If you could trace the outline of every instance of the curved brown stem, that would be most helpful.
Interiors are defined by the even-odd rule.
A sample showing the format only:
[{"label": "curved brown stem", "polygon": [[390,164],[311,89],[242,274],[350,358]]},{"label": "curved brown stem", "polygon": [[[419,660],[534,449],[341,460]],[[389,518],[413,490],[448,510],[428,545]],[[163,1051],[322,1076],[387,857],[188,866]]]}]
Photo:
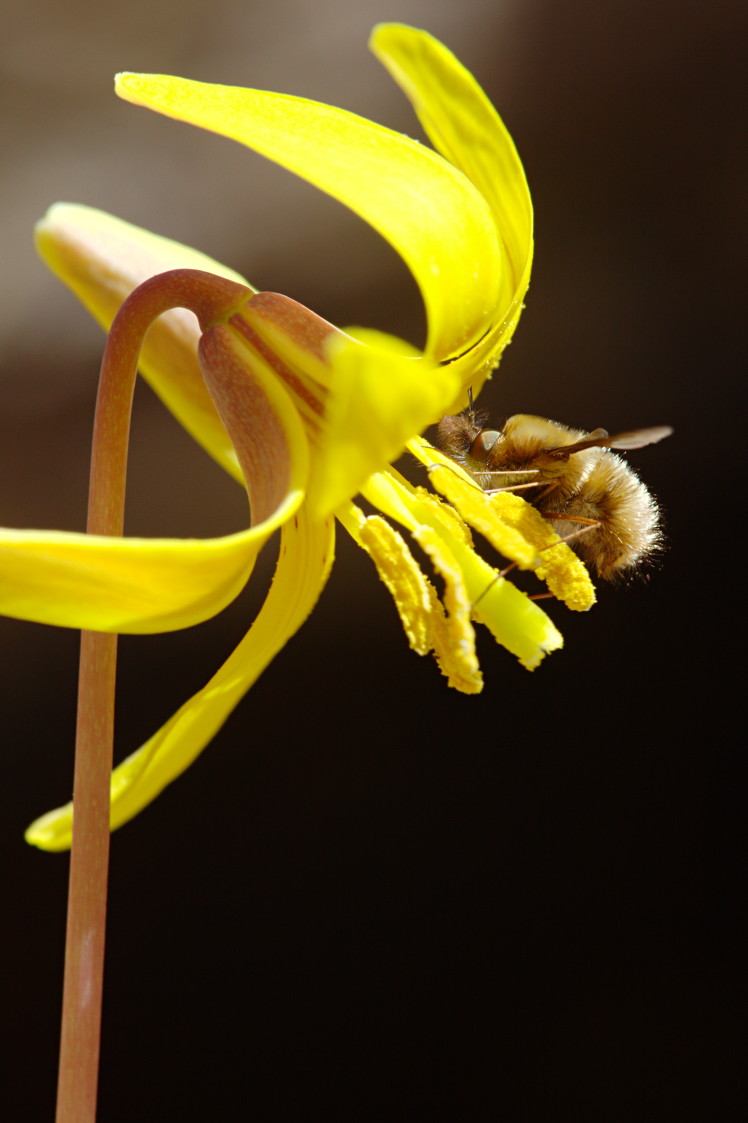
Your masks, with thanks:
[{"label": "curved brown stem", "polygon": [[[57,1123],[95,1123],[98,1078],[109,848],[110,785],[114,723],[117,635],[83,631],[81,640],[74,787],[74,815],[70,870],[57,1108]],[[103,356],[93,432],[87,531],[94,534],[121,536],[123,530],[127,460],[132,400],[143,336],[154,319],[172,307],[187,307],[198,316],[202,328],[231,316],[253,294],[243,286],[196,270],[178,270],[150,279],[129,296],[114,320]]]}]

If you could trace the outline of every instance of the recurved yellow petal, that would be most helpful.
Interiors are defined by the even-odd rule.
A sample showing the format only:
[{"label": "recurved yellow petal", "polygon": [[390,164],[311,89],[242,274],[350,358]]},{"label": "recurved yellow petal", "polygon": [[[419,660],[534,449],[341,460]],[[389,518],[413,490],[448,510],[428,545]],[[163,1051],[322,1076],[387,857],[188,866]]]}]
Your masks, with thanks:
[{"label": "recurved yellow petal", "polygon": [[461,172],[430,150],[408,138],[341,109],[291,96],[235,87],[206,84],[169,76],[125,73],[117,76],[115,90],[124,99],[235,139],[287,168],[342,202],[380,232],[405,260],[421,289],[429,323],[428,353],[439,361],[464,351],[484,335],[502,292],[502,265],[495,223],[485,199]]},{"label": "recurved yellow petal", "polygon": [[[211,335],[203,335],[202,361],[206,364],[206,376],[218,385],[217,400],[222,400],[228,422],[239,430],[237,440],[256,523],[251,529],[234,535],[208,540],[179,540],[112,537],[51,531],[0,530],[0,610],[2,614],[52,624],[105,632],[142,633],[182,628],[212,616],[233,599],[246,582],[258,552],[269,536],[293,516],[304,499],[309,470],[309,450],[304,428],[288,393],[263,361],[249,366],[230,366]],[[256,423],[245,432],[240,423],[247,413]]]},{"label": "recurved yellow petal", "polygon": [[[133,817],[189,766],[215,735],[238,702],[310,613],[328,577],[334,554],[333,520],[321,523],[309,521],[302,508],[297,518],[285,524],[282,533],[280,554],[272,586],[263,607],[247,635],[208,684],[188,701],[148,742],[115,769],[112,776],[111,827],[115,829]],[[27,841],[43,850],[58,851],[70,848],[72,828],[72,803],[36,819],[26,832]]]},{"label": "recurved yellow petal", "polygon": [[[106,332],[125,298],[147,278],[178,267],[199,269],[248,285],[241,276],[215,260],[191,248],[159,236],[93,208],[75,204],[56,203],[36,226],[36,247],[48,266],[76,295]],[[185,309],[174,309],[158,319],[146,336],[140,362],[141,372],[187,431],[233,476],[242,479],[233,447],[211,401],[198,364],[196,351],[200,333],[196,317]]]},{"label": "recurved yellow petal", "polygon": [[470,179],[489,203],[508,253],[512,276],[520,279],[526,270],[533,232],[532,204],[523,168],[512,139],[493,105],[473,76],[445,46],[426,32],[400,24],[380,24],[374,29],[370,41],[371,49],[407,95],[434,147]]},{"label": "recurved yellow petal", "polygon": [[435,148],[470,179],[490,205],[502,248],[502,267],[500,291],[488,335],[458,365],[476,395],[487,371],[494,366],[514,330],[529,282],[533,247],[533,216],[531,199],[524,172],[511,137],[489,99],[472,76],[448,49],[427,33],[401,24],[381,24],[374,29],[369,46],[408,96]]},{"label": "recurved yellow petal", "polygon": [[174,630],[192,625],[213,616],[234,599],[247,581],[259,550],[275,528],[299,507],[302,491],[290,495],[274,520],[238,534],[209,540],[114,538],[64,532],[0,530],[0,614],[53,625],[107,632],[146,633]]}]

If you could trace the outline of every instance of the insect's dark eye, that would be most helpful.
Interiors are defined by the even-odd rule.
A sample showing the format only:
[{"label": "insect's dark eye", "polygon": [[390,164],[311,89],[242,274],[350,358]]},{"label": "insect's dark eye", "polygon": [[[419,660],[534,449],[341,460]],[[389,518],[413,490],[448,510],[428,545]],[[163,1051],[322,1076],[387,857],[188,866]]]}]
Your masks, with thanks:
[{"label": "insect's dark eye", "polygon": [[474,440],[470,449],[470,457],[479,462],[485,461],[502,434],[498,431],[485,429],[480,431],[478,435]]}]

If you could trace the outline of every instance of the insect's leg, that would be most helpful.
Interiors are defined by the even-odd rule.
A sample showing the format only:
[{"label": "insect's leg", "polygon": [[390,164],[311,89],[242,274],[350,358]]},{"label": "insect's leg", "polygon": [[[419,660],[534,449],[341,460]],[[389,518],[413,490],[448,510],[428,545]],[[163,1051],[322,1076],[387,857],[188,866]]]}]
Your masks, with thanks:
[{"label": "insect's leg", "polygon": [[[443,468],[450,471],[459,478],[462,479],[462,474],[450,465],[439,462],[435,462],[426,466],[427,473],[430,475],[433,470],[439,468]],[[470,484],[479,491],[484,491],[474,479],[470,479]],[[460,465],[467,474],[471,476],[476,474]]]},{"label": "insect's leg", "polygon": [[475,608],[479,603],[490,591],[499,580],[505,578],[505,576],[517,566],[517,562],[511,562],[504,568],[496,573],[492,579],[476,599],[471,605],[471,609]]},{"label": "insect's leg", "polygon": [[[578,529],[560,537],[560,542],[567,543],[589,532],[598,528],[602,525],[601,521],[578,516],[550,513],[545,516],[549,521],[565,521],[583,524]],[[549,546],[544,548],[546,550],[551,549],[560,543],[554,543]]]},{"label": "insect's leg", "polygon": [[[527,483],[507,486],[499,488],[493,488],[485,489],[485,494],[489,495],[495,495],[504,492],[511,492],[540,486],[540,480]],[[508,475],[510,473],[493,473],[496,474]],[[490,473],[480,473],[483,474],[492,474]],[[540,495],[545,494],[543,491]]]},{"label": "insect's leg", "polygon": [[600,520],[554,512],[550,512],[545,516],[548,520],[567,521],[582,524],[590,528],[601,525]]},{"label": "insect's leg", "polygon": [[[534,469],[528,469],[506,470],[500,470],[476,471],[472,473],[483,478],[494,476],[499,476],[503,478],[514,476],[521,476],[525,477],[539,474],[538,470]],[[540,486],[541,481],[535,479],[534,481],[513,485],[507,485],[494,488],[490,487],[484,487],[483,489],[487,495],[491,496],[506,491],[516,491]]]}]

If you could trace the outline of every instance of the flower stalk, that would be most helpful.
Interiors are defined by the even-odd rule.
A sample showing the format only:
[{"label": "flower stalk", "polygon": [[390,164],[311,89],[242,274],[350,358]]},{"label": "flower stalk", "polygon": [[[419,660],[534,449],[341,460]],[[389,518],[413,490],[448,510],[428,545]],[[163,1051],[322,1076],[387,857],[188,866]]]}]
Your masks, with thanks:
[{"label": "flower stalk", "polygon": [[[56,1123],[91,1123],[95,1120],[99,1062],[110,828],[110,791],[113,756],[117,634],[83,631],[81,638],[73,798],[74,814],[69,882]],[[139,355],[145,331],[160,314],[176,306],[190,307],[204,327],[230,316],[251,294],[244,286],[194,270],[176,270],[147,281],[129,297],[114,320],[102,361],[93,433],[87,528],[89,534],[119,536],[123,534],[127,463],[131,412]]]},{"label": "flower stalk", "polygon": [[76,809],[70,867],[56,1123],[88,1123],[95,1119],[99,1056],[109,850],[109,797],[114,721],[114,693],[118,636],[84,631],[81,638],[73,802]]}]

